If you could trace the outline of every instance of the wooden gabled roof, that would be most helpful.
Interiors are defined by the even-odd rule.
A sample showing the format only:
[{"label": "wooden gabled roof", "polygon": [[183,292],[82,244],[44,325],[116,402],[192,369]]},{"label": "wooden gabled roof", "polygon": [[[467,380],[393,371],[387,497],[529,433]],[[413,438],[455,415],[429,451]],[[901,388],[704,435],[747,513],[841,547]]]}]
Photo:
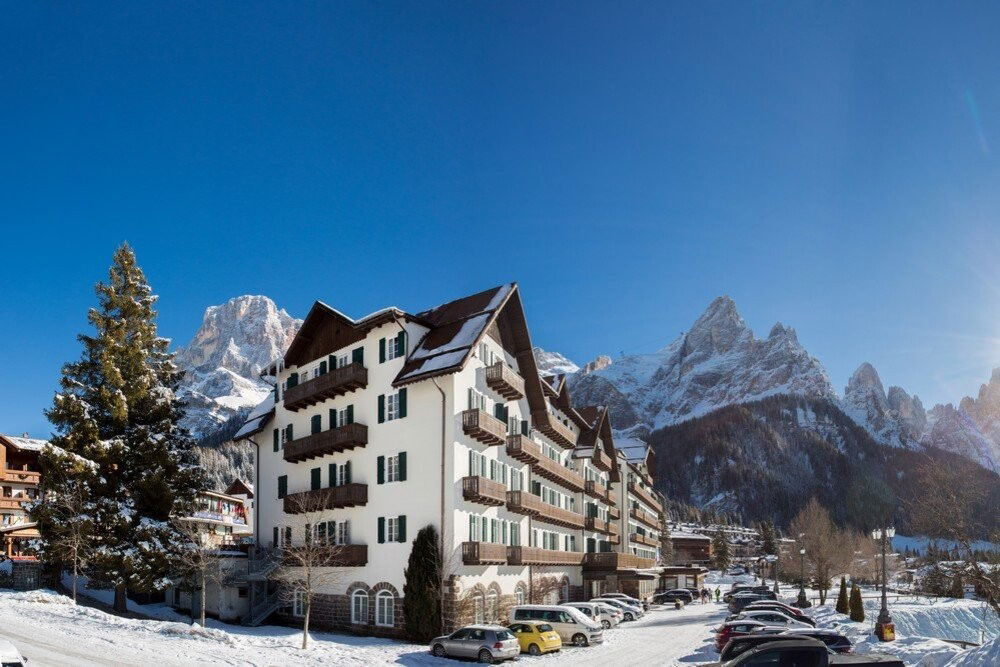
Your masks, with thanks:
[{"label": "wooden gabled roof", "polygon": [[413,316],[395,307],[382,309],[357,320],[351,318],[321,301],[316,301],[311,308],[302,325],[285,354],[284,359],[285,366],[299,365],[361,341],[371,329],[396,320],[419,321]]},{"label": "wooden gabled roof", "polygon": [[[576,413],[590,424],[588,428],[581,431],[577,447],[579,449],[589,449],[592,453],[595,447],[601,447],[610,460],[617,463],[618,453],[614,444],[609,411],[606,406],[586,406],[576,410]],[[616,482],[620,480],[618,465],[612,465],[611,479]]]}]

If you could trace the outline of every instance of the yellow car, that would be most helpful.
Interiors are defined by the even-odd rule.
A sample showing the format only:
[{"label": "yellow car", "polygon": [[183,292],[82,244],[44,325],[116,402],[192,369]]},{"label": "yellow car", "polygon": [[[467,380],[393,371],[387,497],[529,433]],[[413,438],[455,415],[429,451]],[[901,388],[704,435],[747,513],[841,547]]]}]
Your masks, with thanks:
[{"label": "yellow car", "polygon": [[562,642],[558,633],[547,623],[523,622],[510,625],[509,628],[517,639],[522,652],[537,655],[560,650],[562,646]]}]

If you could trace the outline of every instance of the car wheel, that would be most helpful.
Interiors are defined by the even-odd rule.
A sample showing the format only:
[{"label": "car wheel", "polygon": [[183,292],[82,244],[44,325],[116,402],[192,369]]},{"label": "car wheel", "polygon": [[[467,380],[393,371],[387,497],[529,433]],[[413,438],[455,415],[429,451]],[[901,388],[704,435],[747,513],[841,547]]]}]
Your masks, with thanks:
[{"label": "car wheel", "polygon": [[582,647],[588,645],[588,641],[585,635],[581,633],[576,633],[572,638],[572,642],[575,646]]},{"label": "car wheel", "polygon": [[624,616],[624,620],[629,621],[633,621],[635,620],[634,615],[630,612],[626,612]]},{"label": "car wheel", "polygon": [[478,655],[478,662],[486,664],[492,664],[494,660],[492,653],[486,649],[482,649]]},{"label": "car wheel", "polygon": [[528,649],[528,653],[533,656],[537,656],[541,654],[541,651],[537,644],[533,644],[535,643],[529,645]]},{"label": "car wheel", "polygon": [[444,647],[440,644],[435,644],[432,650],[432,654],[437,657],[444,657],[446,654]]},{"label": "car wheel", "polygon": [[602,620],[602,626],[606,629],[610,629],[611,625],[610,621],[606,620]]}]

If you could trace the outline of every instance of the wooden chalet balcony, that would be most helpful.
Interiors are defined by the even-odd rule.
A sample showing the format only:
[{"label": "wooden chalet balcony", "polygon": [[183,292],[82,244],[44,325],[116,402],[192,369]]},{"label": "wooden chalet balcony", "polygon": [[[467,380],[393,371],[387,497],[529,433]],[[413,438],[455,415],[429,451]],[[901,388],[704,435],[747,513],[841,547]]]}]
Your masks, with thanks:
[{"label": "wooden chalet balcony", "polygon": [[33,501],[33,499],[25,497],[19,497],[15,498],[11,497],[0,498],[0,509],[23,510],[23,505]]},{"label": "wooden chalet balcony", "polygon": [[521,399],[524,395],[524,380],[512,369],[503,362],[499,361],[491,365],[486,368],[486,384],[509,401]]},{"label": "wooden chalet balcony", "polygon": [[583,491],[585,485],[583,476],[579,473],[544,455],[539,458],[537,462],[532,463],[532,470],[538,475],[548,480],[561,485],[575,492]]},{"label": "wooden chalet balcony", "polygon": [[286,443],[283,452],[283,457],[287,462],[295,463],[360,447],[365,447],[368,442],[367,426],[363,424],[352,423],[296,439]]},{"label": "wooden chalet balcony", "polygon": [[535,518],[536,520],[571,529],[583,529],[585,525],[585,518],[582,514],[569,510],[557,507],[543,502],[544,509]]},{"label": "wooden chalet balcony", "polygon": [[552,506],[542,501],[541,498],[527,491],[518,490],[516,491],[508,491],[506,495],[507,506],[510,511],[529,516],[537,516],[543,512],[548,511]]},{"label": "wooden chalet balcony", "polygon": [[608,508],[609,518],[616,521],[621,518],[621,512],[619,508],[613,505]]},{"label": "wooden chalet balcony", "polygon": [[598,481],[594,480],[586,480],[584,488],[584,493],[609,505],[615,505],[610,489],[606,487]]},{"label": "wooden chalet balcony", "polygon": [[561,422],[556,417],[545,410],[532,411],[532,418],[535,428],[547,436],[559,445],[565,448],[571,448],[575,446],[576,441],[576,437],[572,430]]},{"label": "wooden chalet balcony", "polygon": [[503,565],[507,564],[507,552],[508,548],[505,544],[500,544],[477,542],[464,542],[462,545],[462,556],[463,564],[468,565]]},{"label": "wooden chalet balcony", "polygon": [[508,455],[516,459],[525,463],[535,463],[543,456],[539,445],[531,440],[528,436],[520,435],[512,435],[507,437],[506,446]]},{"label": "wooden chalet balcony", "polygon": [[608,535],[618,535],[620,532],[617,524],[610,520],[604,520],[597,517],[586,517],[585,529],[592,531],[604,533]]},{"label": "wooden chalet balcony", "polygon": [[623,569],[641,569],[650,568],[655,565],[654,559],[640,557],[633,554],[614,552],[599,552],[584,554],[583,565],[585,570],[613,571]]},{"label": "wooden chalet balcony", "polygon": [[594,466],[606,472],[610,472],[613,466],[613,462],[610,456],[604,451],[602,447],[598,444],[595,448],[591,461]]},{"label": "wooden chalet balcony", "polygon": [[34,471],[15,470],[7,469],[0,472],[0,478],[3,482],[27,484],[30,485],[38,485],[40,482],[40,472]]},{"label": "wooden chalet balcony", "polygon": [[661,503],[650,493],[641,487],[633,483],[628,483],[628,491],[647,504],[659,512],[663,510]]},{"label": "wooden chalet balcony", "polygon": [[462,419],[463,431],[471,437],[487,445],[504,445],[507,440],[507,425],[502,421],[480,409],[469,409],[462,412]]},{"label": "wooden chalet balcony", "polygon": [[462,479],[463,496],[465,500],[486,505],[501,506],[507,504],[507,487],[501,483],[479,476],[467,476]]},{"label": "wooden chalet balcony", "polygon": [[366,505],[368,498],[367,485],[360,483],[352,483],[339,486],[300,492],[287,495],[283,501],[283,509],[286,514],[299,514],[316,512],[331,509],[338,509]]},{"label": "wooden chalet balcony", "polygon": [[310,379],[286,390],[284,397],[284,407],[289,410],[296,411],[323,401],[327,399],[337,397],[367,386],[368,382],[368,370],[360,363],[352,363],[340,368],[333,369],[326,373],[315,378]]},{"label": "wooden chalet balcony", "polygon": [[[306,555],[305,547],[289,547],[284,556],[284,564],[291,567],[302,566],[315,558],[311,564],[330,567],[355,567],[368,565],[368,555],[367,544],[351,544],[349,545],[323,545],[315,555]],[[296,550],[301,550],[298,554]]]},{"label": "wooden chalet balcony", "polygon": [[660,543],[658,539],[654,539],[650,537],[636,533],[629,533],[629,540],[634,543],[640,544],[654,548],[659,547]]},{"label": "wooden chalet balcony", "polygon": [[656,530],[659,530],[660,526],[657,516],[640,509],[629,509],[629,516],[633,519],[643,524]]},{"label": "wooden chalet balcony", "polygon": [[562,551],[522,546],[507,547],[507,562],[511,565],[579,565],[582,561],[584,554],[580,552]]}]

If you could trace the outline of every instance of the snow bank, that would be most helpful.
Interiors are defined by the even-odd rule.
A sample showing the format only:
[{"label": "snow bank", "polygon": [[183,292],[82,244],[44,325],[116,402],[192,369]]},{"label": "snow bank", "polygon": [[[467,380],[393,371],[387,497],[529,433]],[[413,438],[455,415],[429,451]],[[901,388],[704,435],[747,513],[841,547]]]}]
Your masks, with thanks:
[{"label": "snow bank", "polygon": [[979,648],[964,652],[957,656],[947,663],[947,667],[994,667],[1000,664],[1000,640],[994,640]]},{"label": "snow bank", "polygon": [[28,602],[48,604],[55,604],[72,605],[74,604],[72,599],[50,590],[43,589],[30,591],[5,593],[5,598],[12,601]]}]

